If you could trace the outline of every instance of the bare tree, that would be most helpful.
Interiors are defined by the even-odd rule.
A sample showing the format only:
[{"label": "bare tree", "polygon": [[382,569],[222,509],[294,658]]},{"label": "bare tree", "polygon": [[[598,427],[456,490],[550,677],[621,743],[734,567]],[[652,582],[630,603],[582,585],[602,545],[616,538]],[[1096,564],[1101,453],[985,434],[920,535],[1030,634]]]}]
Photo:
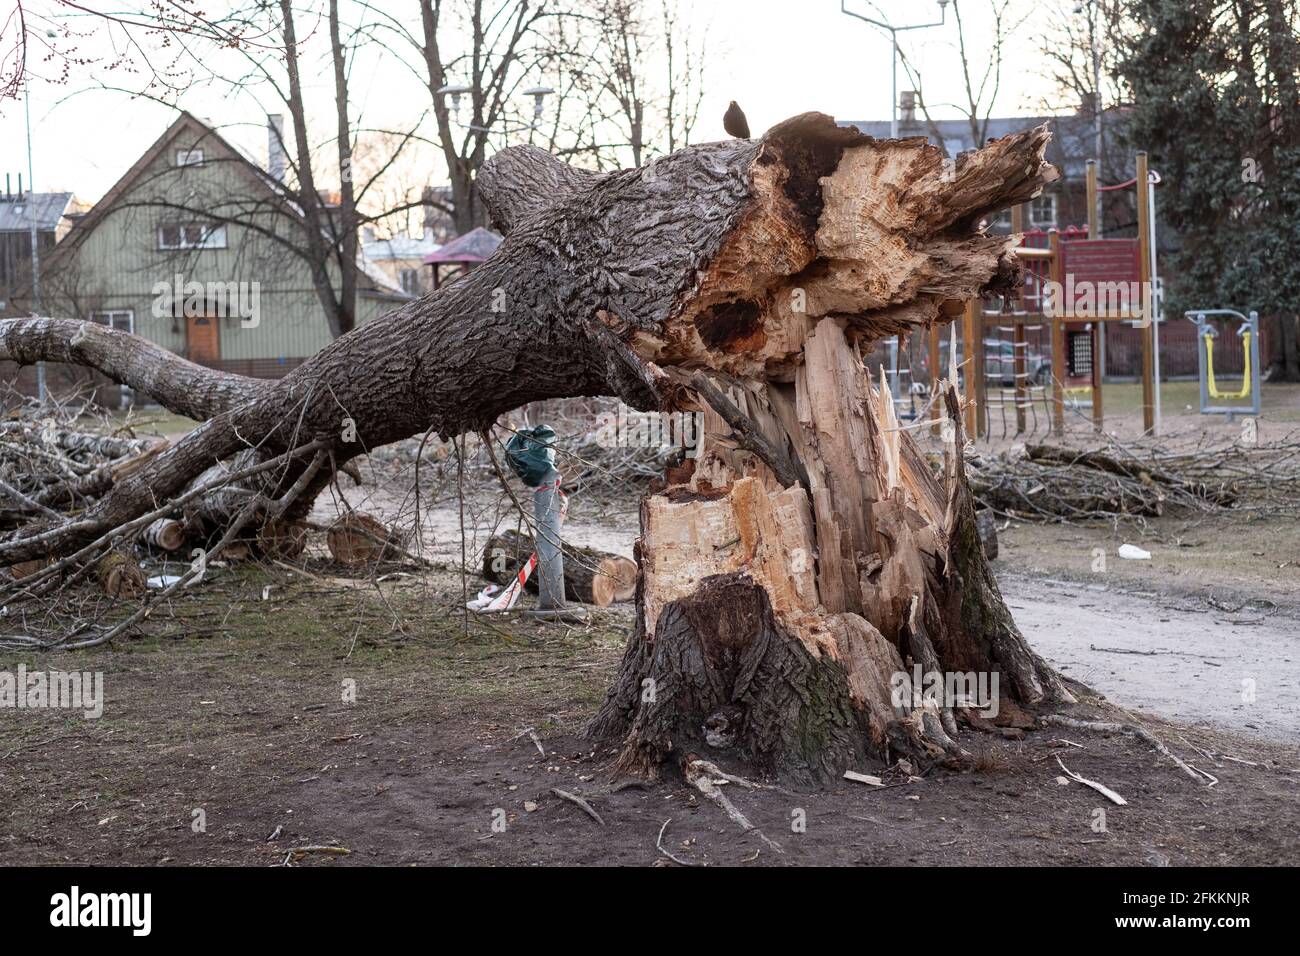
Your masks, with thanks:
[{"label": "bare tree", "polygon": [[[554,25],[547,64],[572,84],[572,120],[562,128],[574,142],[588,144],[576,152],[587,152],[599,169],[613,164],[642,166],[651,156],[673,151],[690,142],[701,104],[707,30],[695,35],[674,0],[596,0]],[[562,155],[573,152],[564,141],[552,143],[553,150]]]},{"label": "bare tree", "polygon": [[1123,3],[1118,0],[1057,0],[1044,14],[1044,25],[1038,41],[1043,76],[1052,88],[1042,104],[1048,111],[1077,110],[1094,128],[1089,157],[1099,159],[1103,179],[1119,178],[1120,167],[1108,156],[1112,138],[1108,135],[1106,111],[1122,103],[1126,91],[1118,70],[1120,48],[1116,40],[1126,25]]},{"label": "bare tree", "polygon": [[[236,196],[215,192],[189,180],[183,190],[171,182],[172,171],[160,170],[154,189],[139,190],[119,204],[119,210],[239,226],[255,240],[260,274],[292,264],[305,266],[333,337],[355,328],[361,269],[358,233],[361,226],[419,204],[419,197],[403,198],[394,205],[382,205],[380,185],[405,151],[416,143],[421,116],[404,132],[364,130],[351,113],[349,79],[350,62],[373,37],[360,25],[347,23],[339,0],[327,0],[328,54],[325,64],[303,51],[299,25],[305,14],[289,0],[280,0],[275,8],[262,3],[229,11],[205,33],[195,30],[185,34],[188,67],[231,97],[256,104],[266,112],[287,115],[290,129],[282,135],[280,126],[272,126],[273,146],[284,156],[286,169],[279,179],[254,170],[267,188]],[[332,82],[333,118],[322,141],[314,141],[315,116],[304,87],[303,74],[313,75],[326,64]],[[385,136],[386,153],[371,164],[363,180],[353,159],[360,138]],[[175,91],[154,89],[148,80],[143,88],[111,87],[101,83],[100,88],[172,105]],[[256,35],[258,42],[232,43],[222,39],[241,34]],[[315,31],[315,14],[310,14],[308,33]],[[166,32],[166,20],[152,28]],[[352,7],[363,17],[368,7]],[[177,251],[178,260],[194,253]]]},{"label": "bare tree", "polygon": [[989,138],[989,122],[1001,91],[1005,53],[1011,37],[1021,30],[1028,18],[1018,0],[985,0],[989,22],[978,29],[973,28],[963,14],[961,0],[952,0],[956,32],[956,49],[961,70],[960,100],[931,104],[925,94],[921,69],[900,45],[899,58],[917,96],[918,104],[939,145],[943,143],[930,110],[932,106],[945,106],[956,110],[967,124],[973,145],[977,147]]}]

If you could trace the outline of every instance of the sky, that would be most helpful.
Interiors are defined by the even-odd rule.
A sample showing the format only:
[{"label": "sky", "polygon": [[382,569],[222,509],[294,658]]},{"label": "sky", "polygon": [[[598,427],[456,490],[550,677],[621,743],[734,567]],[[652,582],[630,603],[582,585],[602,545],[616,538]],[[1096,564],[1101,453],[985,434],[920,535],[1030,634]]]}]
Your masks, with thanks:
[{"label": "sky", "polygon": [[[698,141],[724,138],[721,119],[730,99],[740,101],[755,135],[785,117],[816,109],[842,119],[889,119],[891,47],[886,33],[840,11],[840,0],[698,0],[681,8],[694,33],[707,30],[709,61],[701,120],[693,138]],[[98,59],[98,65],[73,69],[66,84],[37,78],[30,84],[31,142],[36,188],[40,191],[71,191],[84,201],[98,200],[172,121],[175,109],[99,87],[96,74],[113,82],[130,82],[102,69],[112,52],[110,39],[101,31],[80,41],[80,51]],[[405,125],[428,106],[428,92],[396,56],[378,54],[356,63],[352,82],[363,121],[377,127]],[[229,98],[225,91],[196,82],[180,94],[176,104],[218,125],[227,136],[261,162],[265,159],[265,103]],[[961,92],[951,6],[945,25],[906,34],[915,61],[924,74],[928,100],[934,105]],[[999,115],[1029,115],[1047,91],[1035,67],[1038,28],[1031,21],[1018,32],[1008,56],[995,112]],[[24,100],[0,100],[0,173],[28,175]],[[925,0],[882,0],[874,5],[896,26],[938,20],[939,5]],[[988,62],[987,0],[959,0],[974,46],[972,62]],[[322,124],[330,121],[328,73],[306,78]],[[372,0],[418,32],[419,8],[413,0]],[[304,53],[326,50],[323,24],[304,39]],[[107,12],[131,6],[131,0],[87,0],[86,7]],[[55,20],[82,31],[92,19],[55,14]],[[53,0],[25,0],[29,9],[55,10]],[[870,13],[869,0],[844,0],[852,9]],[[936,116],[956,116],[956,112],[936,105]],[[0,0],[0,23],[5,23],[4,7],[14,0]],[[909,88],[904,72],[899,68],[899,89]]]}]

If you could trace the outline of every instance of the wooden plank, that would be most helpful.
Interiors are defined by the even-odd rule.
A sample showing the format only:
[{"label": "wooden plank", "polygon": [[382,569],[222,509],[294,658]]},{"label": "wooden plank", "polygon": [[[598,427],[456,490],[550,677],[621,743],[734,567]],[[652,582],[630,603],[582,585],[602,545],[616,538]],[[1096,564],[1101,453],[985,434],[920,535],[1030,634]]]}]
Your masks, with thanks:
[{"label": "wooden plank", "polygon": [[1138,151],[1136,164],[1139,247],[1139,275],[1144,325],[1141,330],[1142,338],[1142,384],[1144,432],[1150,434],[1154,432],[1155,385],[1154,380],[1154,335],[1152,305],[1152,297],[1150,293],[1149,256],[1151,229],[1149,214],[1148,194],[1150,187],[1148,180],[1148,160],[1146,151]]},{"label": "wooden plank", "polygon": [[[1064,379],[1066,372],[1064,336],[1065,317],[1053,316],[1049,319],[1051,327],[1052,361],[1052,408],[1053,430],[1058,435],[1064,435]],[[1051,269],[1052,281],[1058,283],[1058,288],[1064,288],[1063,277],[1064,273],[1062,261],[1059,233],[1054,229],[1049,237],[1052,254]]]}]

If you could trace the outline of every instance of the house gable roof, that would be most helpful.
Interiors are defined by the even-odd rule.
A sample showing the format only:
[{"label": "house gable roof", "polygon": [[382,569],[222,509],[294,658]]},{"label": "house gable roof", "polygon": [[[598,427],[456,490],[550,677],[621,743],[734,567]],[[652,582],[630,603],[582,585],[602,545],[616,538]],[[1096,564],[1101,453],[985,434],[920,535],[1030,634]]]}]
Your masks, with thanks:
[{"label": "house gable roof", "polygon": [[[304,217],[301,209],[279,182],[250,160],[210,125],[187,111],[180,111],[178,117],[117,181],[48,255],[47,262],[53,265],[76,249],[115,209],[118,203],[171,148],[193,149],[213,146],[236,164],[253,188],[274,200],[281,208],[284,214],[300,220]],[[359,257],[360,292],[411,298],[404,291],[370,263]],[[193,134],[189,139],[183,137],[187,132]]]}]

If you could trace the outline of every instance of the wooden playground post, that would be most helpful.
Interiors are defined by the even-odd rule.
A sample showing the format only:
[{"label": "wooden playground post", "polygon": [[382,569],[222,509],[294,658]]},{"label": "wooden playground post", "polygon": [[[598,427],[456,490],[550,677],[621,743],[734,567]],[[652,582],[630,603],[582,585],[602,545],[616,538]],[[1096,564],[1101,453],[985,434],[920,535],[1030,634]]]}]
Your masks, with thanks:
[{"label": "wooden playground post", "polygon": [[[1028,391],[1026,387],[1026,361],[1027,341],[1025,323],[1016,320],[1013,324],[1013,364],[1017,434],[1023,434],[1026,429],[1026,407],[1028,399]],[[1020,243],[1023,247],[1024,215],[1024,205],[1016,205],[1011,209],[1012,232],[1021,236]]]},{"label": "wooden playground post", "polygon": [[982,333],[981,300],[977,297],[967,301],[963,319],[962,337],[965,344],[966,384],[966,434],[973,437],[980,437],[986,433],[982,404],[984,400]]},{"label": "wooden playground post", "polygon": [[[1103,360],[1105,328],[1104,322],[1095,320],[1092,324],[1092,372],[1091,376],[1092,392],[1092,413],[1094,429],[1098,434],[1103,431],[1103,406],[1101,365]],[[1094,240],[1101,237],[1101,220],[1098,204],[1098,159],[1089,159],[1086,164],[1086,180],[1088,223],[1088,240]]]},{"label": "wooden playground post", "polygon": [[1100,321],[1093,321],[1092,326],[1092,355],[1091,359],[1092,413],[1094,431],[1099,434],[1104,431],[1104,421],[1102,387],[1101,356],[1101,344],[1104,333],[1104,323]]},{"label": "wooden playground post", "polygon": [[1066,373],[1064,336],[1066,315],[1070,312],[1069,304],[1065,302],[1065,285],[1059,233],[1056,229],[1051,229],[1049,237],[1051,255],[1049,277],[1058,293],[1053,298],[1049,314],[1044,310],[1051,332],[1052,364],[1052,409],[1053,431],[1059,436],[1064,434],[1064,377]]},{"label": "wooden playground post", "polygon": [[1101,239],[1101,220],[1098,207],[1098,162],[1094,159],[1088,159],[1086,165],[1086,181],[1088,225],[1088,239]]},{"label": "wooden playground post", "polygon": [[1154,432],[1154,410],[1155,406],[1153,300],[1150,288],[1150,252],[1151,226],[1149,214],[1149,204],[1148,157],[1146,151],[1138,151],[1136,158],[1136,194],[1138,219],[1139,281],[1141,313],[1142,367],[1142,387],[1144,432],[1150,434]]},{"label": "wooden playground post", "polygon": [[937,437],[941,434],[939,422],[947,415],[939,392],[938,384],[943,375],[940,366],[940,331],[938,326],[932,323],[928,331],[928,350],[931,373],[931,418],[934,423],[931,430],[933,435]]}]

